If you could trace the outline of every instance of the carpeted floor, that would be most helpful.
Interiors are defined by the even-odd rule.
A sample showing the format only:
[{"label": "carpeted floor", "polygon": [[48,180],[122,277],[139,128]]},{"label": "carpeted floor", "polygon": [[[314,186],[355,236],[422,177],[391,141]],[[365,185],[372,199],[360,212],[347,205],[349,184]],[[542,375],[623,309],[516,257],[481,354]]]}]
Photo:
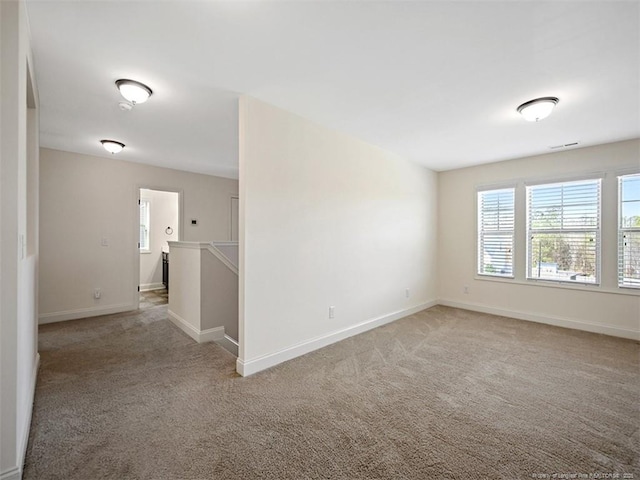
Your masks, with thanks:
[{"label": "carpeted floor", "polygon": [[132,313],[46,325],[40,328],[41,363],[24,479],[200,479],[527,479],[576,474],[559,478],[640,478],[640,345],[636,342],[438,306],[244,379],[235,373],[235,357],[215,344],[197,344],[166,320],[166,305]]}]

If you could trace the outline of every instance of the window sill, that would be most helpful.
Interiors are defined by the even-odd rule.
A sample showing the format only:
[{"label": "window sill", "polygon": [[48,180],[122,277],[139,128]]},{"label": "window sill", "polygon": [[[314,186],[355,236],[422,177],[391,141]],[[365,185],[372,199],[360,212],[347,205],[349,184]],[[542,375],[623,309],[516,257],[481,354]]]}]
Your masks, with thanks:
[{"label": "window sill", "polygon": [[140,250],[140,252],[138,253],[143,254],[150,254],[153,252],[149,250]]},{"label": "window sill", "polygon": [[475,275],[475,280],[512,284],[555,289],[562,289],[586,291],[593,293],[597,293],[616,294],[630,296],[640,296],[640,289],[625,287],[621,287],[616,289],[604,288],[596,284],[577,284],[559,283],[547,280],[517,280],[513,277],[507,277],[487,276]]}]

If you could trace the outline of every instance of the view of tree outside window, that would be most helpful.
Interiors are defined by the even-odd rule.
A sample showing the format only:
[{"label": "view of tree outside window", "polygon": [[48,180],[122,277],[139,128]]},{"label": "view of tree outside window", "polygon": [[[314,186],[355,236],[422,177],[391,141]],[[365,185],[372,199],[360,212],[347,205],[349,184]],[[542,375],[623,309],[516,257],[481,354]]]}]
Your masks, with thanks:
[{"label": "view of tree outside window", "polygon": [[601,179],[527,186],[528,243],[527,248],[527,278],[583,283],[599,283],[600,227],[600,199]]},{"label": "view of tree outside window", "polygon": [[640,174],[619,176],[619,257],[618,280],[619,286],[640,288]]}]

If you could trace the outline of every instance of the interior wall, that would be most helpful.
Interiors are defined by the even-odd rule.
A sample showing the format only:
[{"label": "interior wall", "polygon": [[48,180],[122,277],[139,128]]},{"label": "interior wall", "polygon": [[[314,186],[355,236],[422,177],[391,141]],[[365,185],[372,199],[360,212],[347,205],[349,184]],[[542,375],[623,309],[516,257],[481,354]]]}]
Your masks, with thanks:
[{"label": "interior wall", "polygon": [[[428,306],[436,299],[436,212],[437,198],[436,173],[349,136],[330,130],[250,97],[242,97],[240,108],[240,339],[239,372],[246,375]],[[334,306],[334,318],[329,318],[329,307]]]},{"label": "interior wall", "polygon": [[[640,140],[626,141],[456,170],[439,173],[438,219],[439,295],[442,303],[530,320],[638,339],[640,331],[640,291],[617,288],[617,228],[618,214],[617,174],[640,169]],[[525,280],[526,258],[526,201],[524,193],[524,182],[539,179],[553,182],[568,178],[577,178],[592,174],[602,174],[602,231],[601,286],[575,286],[563,287],[543,282]],[[476,194],[478,186],[502,184],[506,182],[518,185],[516,192],[516,231],[514,253],[515,279],[484,279],[476,276]],[[464,293],[464,286],[468,286],[468,293]]]},{"label": "interior wall", "polygon": [[36,300],[38,261],[37,203],[38,161],[38,97],[33,70],[33,63],[30,50],[26,9],[23,1],[0,2],[0,141],[0,221],[2,226],[0,237],[0,476],[4,480],[20,479],[27,445],[38,363],[37,344]]},{"label": "interior wall", "polygon": [[[168,251],[168,241],[178,241],[179,230],[178,219],[179,193],[145,189],[140,189],[141,199],[149,200],[150,216],[150,248],[148,252],[140,252],[140,282],[141,290],[162,287],[162,251]],[[169,235],[166,231],[169,226],[173,230]]]},{"label": "interior wall", "polygon": [[[182,240],[207,242],[228,239],[230,234],[230,197],[238,194],[238,180],[229,179],[168,169],[105,158],[41,148],[40,221],[41,254],[39,306],[41,323],[123,311],[135,308],[139,278],[137,274],[139,209],[137,201],[139,188],[143,186],[172,191],[182,191],[183,199]],[[94,299],[94,288],[101,288],[101,299]],[[197,225],[190,224],[192,219],[197,219]]]}]

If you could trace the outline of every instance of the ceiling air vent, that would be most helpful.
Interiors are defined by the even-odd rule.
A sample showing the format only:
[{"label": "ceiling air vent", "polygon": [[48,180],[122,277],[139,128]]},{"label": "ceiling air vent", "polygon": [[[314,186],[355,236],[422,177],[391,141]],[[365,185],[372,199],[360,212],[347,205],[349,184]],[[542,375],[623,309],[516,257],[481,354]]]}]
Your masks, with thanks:
[{"label": "ceiling air vent", "polygon": [[577,146],[579,142],[574,142],[570,143],[564,144],[548,147],[551,149],[558,149],[572,147]]}]

